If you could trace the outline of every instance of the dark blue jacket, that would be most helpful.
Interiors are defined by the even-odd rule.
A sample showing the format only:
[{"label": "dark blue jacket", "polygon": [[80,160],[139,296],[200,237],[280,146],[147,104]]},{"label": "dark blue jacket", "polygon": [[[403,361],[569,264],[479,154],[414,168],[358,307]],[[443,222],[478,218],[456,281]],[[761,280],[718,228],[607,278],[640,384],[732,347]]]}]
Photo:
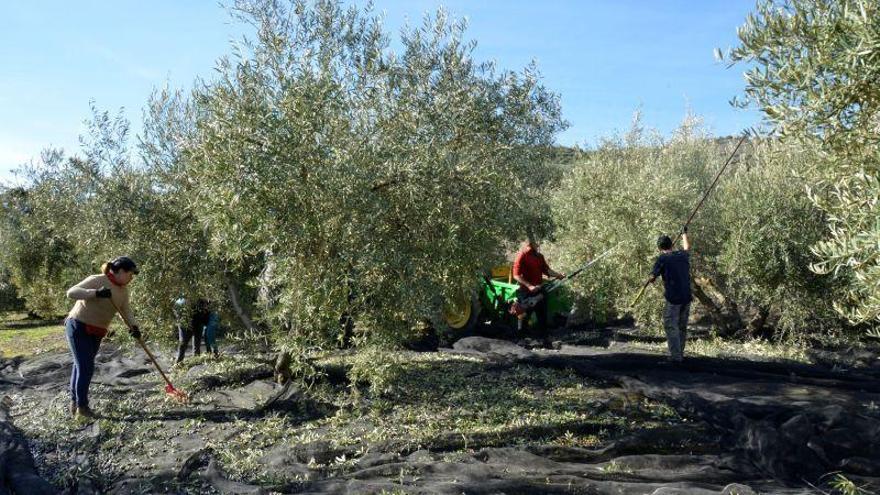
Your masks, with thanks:
[{"label": "dark blue jacket", "polygon": [[690,274],[689,252],[681,250],[663,254],[658,257],[653,268],[652,273],[653,277],[662,276],[664,287],[664,296],[667,301],[672,304],[685,304],[692,301]]}]

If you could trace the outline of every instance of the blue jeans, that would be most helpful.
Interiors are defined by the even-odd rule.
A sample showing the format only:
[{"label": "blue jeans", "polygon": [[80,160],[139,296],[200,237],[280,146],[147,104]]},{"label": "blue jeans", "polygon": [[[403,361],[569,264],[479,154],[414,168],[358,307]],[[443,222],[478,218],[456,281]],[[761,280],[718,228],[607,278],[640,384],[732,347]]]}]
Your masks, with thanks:
[{"label": "blue jeans", "polygon": [[205,344],[208,352],[218,353],[218,350],[216,342],[216,334],[217,326],[214,322],[209,322],[209,324],[204,327],[204,334]]},{"label": "blue jeans", "polygon": [[94,373],[95,360],[102,338],[86,334],[84,323],[74,319],[66,319],[65,324],[65,331],[73,359],[73,364],[70,384],[71,400],[80,407],[88,407],[88,389]]}]

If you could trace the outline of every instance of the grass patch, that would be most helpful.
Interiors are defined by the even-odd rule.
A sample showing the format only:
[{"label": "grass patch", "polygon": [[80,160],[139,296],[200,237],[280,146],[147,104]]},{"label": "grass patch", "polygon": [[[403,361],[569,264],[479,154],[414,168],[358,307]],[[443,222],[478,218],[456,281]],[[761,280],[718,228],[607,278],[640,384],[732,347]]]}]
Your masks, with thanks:
[{"label": "grass patch", "polygon": [[9,358],[19,356],[29,356],[46,352],[59,351],[67,348],[67,342],[63,328],[58,323],[20,329],[14,328],[5,328],[0,322],[0,357]]},{"label": "grass patch", "polygon": [[769,360],[783,360],[807,363],[811,362],[806,347],[796,343],[788,343],[770,342],[765,340],[753,339],[742,342],[735,342],[727,341],[718,337],[703,339],[688,342],[688,347],[694,354],[711,357],[720,357],[750,359],[757,357]]},{"label": "grass patch", "polygon": [[5,326],[8,324],[23,321],[27,319],[27,314],[23,312],[9,311],[0,311],[0,326]]},{"label": "grass patch", "polygon": [[[64,351],[68,349],[68,345],[62,318],[55,320],[37,320],[28,318],[27,313],[17,312],[0,312],[0,357],[9,358],[20,356],[34,356],[42,353]],[[116,331],[118,339],[125,332],[121,323],[115,321],[110,325],[111,330]]]}]

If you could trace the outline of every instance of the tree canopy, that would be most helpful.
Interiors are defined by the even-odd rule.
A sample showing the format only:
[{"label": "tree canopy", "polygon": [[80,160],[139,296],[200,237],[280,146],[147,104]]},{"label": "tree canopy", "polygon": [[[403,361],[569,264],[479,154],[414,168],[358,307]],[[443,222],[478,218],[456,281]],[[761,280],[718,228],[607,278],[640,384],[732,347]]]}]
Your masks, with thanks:
[{"label": "tree canopy", "polygon": [[849,289],[837,298],[837,308],[855,323],[880,321],[880,168],[880,57],[880,2],[873,0],[786,0],[782,1],[762,0],[739,31],[740,45],[731,52],[732,60],[749,64],[745,104],[754,104],[761,108],[774,133],[797,145],[818,150],[814,162],[816,178],[807,188],[815,203],[827,213],[828,236],[813,246],[819,259],[813,266],[817,272],[837,275],[849,281]]}]

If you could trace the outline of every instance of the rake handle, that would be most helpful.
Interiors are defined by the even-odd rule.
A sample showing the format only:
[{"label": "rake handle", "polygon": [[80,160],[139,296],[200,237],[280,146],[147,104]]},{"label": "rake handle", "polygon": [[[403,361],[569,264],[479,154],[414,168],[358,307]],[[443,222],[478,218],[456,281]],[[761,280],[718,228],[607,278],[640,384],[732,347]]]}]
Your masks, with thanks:
[{"label": "rake handle", "polygon": [[633,308],[638,302],[641,298],[645,292],[648,286],[651,282],[651,279],[647,279],[649,280],[645,282],[635,298],[631,304],[631,308]]},{"label": "rake handle", "polygon": [[[146,346],[141,337],[136,339],[136,340],[142,349],[143,349],[150,359],[152,363],[168,386],[172,389],[175,389],[150,350]],[[126,316],[119,308],[111,296],[110,301],[116,311],[120,316],[127,327],[131,330],[132,326]]]},{"label": "rake handle", "polygon": [[142,339],[138,337],[137,341],[141,348],[143,349],[150,359],[152,363],[160,374],[166,383],[170,388],[174,389],[174,387],[160,366],[152,353],[146,346]]}]

